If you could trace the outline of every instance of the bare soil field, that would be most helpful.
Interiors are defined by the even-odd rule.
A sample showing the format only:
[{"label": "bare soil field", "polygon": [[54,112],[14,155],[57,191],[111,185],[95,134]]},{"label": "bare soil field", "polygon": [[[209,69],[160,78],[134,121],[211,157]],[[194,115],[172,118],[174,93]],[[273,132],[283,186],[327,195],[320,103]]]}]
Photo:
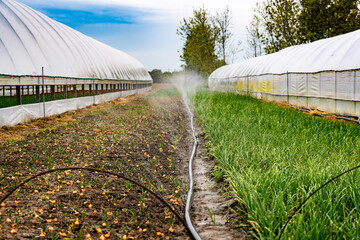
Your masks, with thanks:
[{"label": "bare soil field", "polygon": [[[186,129],[187,117],[180,96],[162,97],[155,94],[134,96],[85,109],[13,127],[1,128],[0,133],[0,198],[23,180],[40,172],[56,168],[76,166],[83,167],[91,167],[120,173],[144,185],[168,201],[181,216],[184,211],[186,184],[183,176],[186,176],[187,158],[190,152],[189,135]],[[59,171],[39,177],[28,183],[5,200],[0,208],[0,239],[176,239],[190,239],[183,225],[160,201],[143,189],[129,182],[116,177],[101,173],[76,170]]]}]

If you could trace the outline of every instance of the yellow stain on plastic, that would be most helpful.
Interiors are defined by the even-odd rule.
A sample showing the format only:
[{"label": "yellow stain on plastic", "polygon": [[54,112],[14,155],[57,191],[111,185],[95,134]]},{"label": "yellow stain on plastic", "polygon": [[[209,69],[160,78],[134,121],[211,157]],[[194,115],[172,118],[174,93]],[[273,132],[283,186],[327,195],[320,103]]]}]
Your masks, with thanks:
[{"label": "yellow stain on plastic", "polygon": [[257,91],[261,91],[261,85],[259,81],[256,81],[255,91],[256,90]]},{"label": "yellow stain on plastic", "polygon": [[261,87],[261,92],[265,92],[266,90],[266,83],[267,82],[263,81],[260,83]]},{"label": "yellow stain on plastic", "polygon": [[270,92],[271,88],[271,82],[268,80],[266,84],[266,89],[265,90],[268,94]]},{"label": "yellow stain on plastic", "polygon": [[235,86],[235,90],[243,90],[244,88],[244,82],[243,81],[240,81],[236,82]]}]

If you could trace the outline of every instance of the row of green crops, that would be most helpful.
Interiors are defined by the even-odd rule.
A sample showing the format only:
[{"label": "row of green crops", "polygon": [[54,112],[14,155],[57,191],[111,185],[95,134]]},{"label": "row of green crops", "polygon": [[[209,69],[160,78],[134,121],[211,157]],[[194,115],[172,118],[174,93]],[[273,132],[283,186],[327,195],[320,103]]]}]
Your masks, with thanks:
[{"label": "row of green crops", "polygon": [[[283,225],[299,204],[303,200],[314,190],[333,176],[358,164],[360,159],[360,130],[359,126],[342,123],[332,122],[321,118],[309,116],[292,109],[284,108],[248,97],[226,93],[220,93],[205,91],[200,91],[192,99],[196,113],[206,134],[210,140],[210,153],[214,156],[217,163],[215,174],[222,174],[229,183],[235,197],[243,206],[241,215],[251,228],[254,236],[260,239],[274,239],[278,236]],[[286,229],[282,239],[360,239],[360,172],[357,170],[346,175],[327,186],[310,199],[302,209],[295,216]]]},{"label": "row of green crops", "polygon": [[[17,100],[16,96],[0,96],[0,108],[10,107],[18,105],[17,104]],[[25,95],[23,96],[22,97],[22,104],[29,104],[36,103],[36,96],[34,95]],[[64,99],[63,94],[64,93],[57,93],[55,96],[55,100],[59,100]],[[51,94],[46,94],[45,97],[45,102],[52,101]],[[68,94],[67,97],[69,99],[74,97],[75,96],[71,93],[72,94]],[[40,102],[43,102],[43,97],[44,96],[40,95]],[[84,95],[87,96],[89,96],[89,94]]]}]

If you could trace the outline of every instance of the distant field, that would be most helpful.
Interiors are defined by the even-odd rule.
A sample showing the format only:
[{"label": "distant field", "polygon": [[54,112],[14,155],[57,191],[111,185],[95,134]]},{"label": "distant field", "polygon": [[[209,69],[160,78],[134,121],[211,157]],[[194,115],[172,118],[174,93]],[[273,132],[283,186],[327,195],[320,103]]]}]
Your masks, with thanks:
[{"label": "distant field", "polygon": [[161,89],[155,92],[151,93],[146,96],[147,98],[162,97],[180,97],[181,95],[179,91],[175,88],[164,88],[166,89]]},{"label": "distant field", "polygon": [[[333,176],[360,163],[360,126],[344,123],[332,122],[321,118],[309,116],[291,109],[283,108],[248,97],[225,93],[203,91],[196,94],[193,99],[195,110],[204,130],[210,139],[210,152],[215,158],[217,165],[214,172],[216,178],[224,177],[231,187],[235,199],[243,206],[239,211],[239,217],[245,221],[255,237],[261,239],[275,239],[278,235],[282,226],[293,211],[310,193]],[[355,171],[344,176],[320,191],[298,212],[288,226],[282,239],[359,239],[360,233],[360,171]]]}]

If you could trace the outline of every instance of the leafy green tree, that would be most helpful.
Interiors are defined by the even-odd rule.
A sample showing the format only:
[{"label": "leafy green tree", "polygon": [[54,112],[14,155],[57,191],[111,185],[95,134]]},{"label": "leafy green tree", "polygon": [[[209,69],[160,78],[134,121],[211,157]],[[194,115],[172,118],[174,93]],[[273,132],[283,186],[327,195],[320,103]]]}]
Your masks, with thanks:
[{"label": "leafy green tree", "polygon": [[300,9],[299,5],[297,4],[296,0],[268,0],[263,3],[263,6],[258,5],[257,11],[260,19],[265,29],[265,33],[262,40],[265,44],[265,53],[271,53],[276,52],[282,49],[290,46],[295,45],[300,43],[298,35],[299,29],[298,25],[297,16],[299,15]]},{"label": "leafy green tree", "polygon": [[[255,17],[260,20],[261,28],[264,29],[263,35],[260,36],[261,41],[265,46],[265,53],[270,53],[275,52],[287,47],[303,43],[306,43],[347,33],[356,30],[360,28],[360,21],[359,6],[360,0],[267,0],[261,4],[259,2],[255,10]],[[249,29],[253,28],[250,24]]]},{"label": "leafy green tree", "polygon": [[152,78],[154,83],[160,83],[162,80],[162,74],[163,74],[161,70],[159,69],[153,69],[153,70],[149,72],[149,73]]},{"label": "leafy green tree", "polygon": [[166,71],[167,72],[162,72],[162,70],[158,69],[153,69],[153,70],[149,72],[155,84],[156,83],[163,83],[170,82],[172,78],[174,73]]},{"label": "leafy green tree", "polygon": [[216,48],[216,41],[219,34],[219,29],[212,24],[211,16],[207,10],[203,8],[193,9],[193,16],[188,19],[183,19],[180,26],[177,30],[177,34],[185,41],[181,57],[182,61],[186,64],[184,66],[186,70],[190,70],[199,73],[204,77],[209,76],[211,72],[220,66],[224,65],[224,61],[219,59],[215,52]]},{"label": "leafy green tree", "polygon": [[171,72],[164,72],[162,75],[162,82],[171,82],[173,75],[173,73]]},{"label": "leafy green tree", "polygon": [[339,35],[356,30],[360,28],[359,1],[360,0],[300,0],[300,5],[302,6],[302,10],[298,17],[300,29],[300,35],[302,36],[303,42],[310,42]]}]

